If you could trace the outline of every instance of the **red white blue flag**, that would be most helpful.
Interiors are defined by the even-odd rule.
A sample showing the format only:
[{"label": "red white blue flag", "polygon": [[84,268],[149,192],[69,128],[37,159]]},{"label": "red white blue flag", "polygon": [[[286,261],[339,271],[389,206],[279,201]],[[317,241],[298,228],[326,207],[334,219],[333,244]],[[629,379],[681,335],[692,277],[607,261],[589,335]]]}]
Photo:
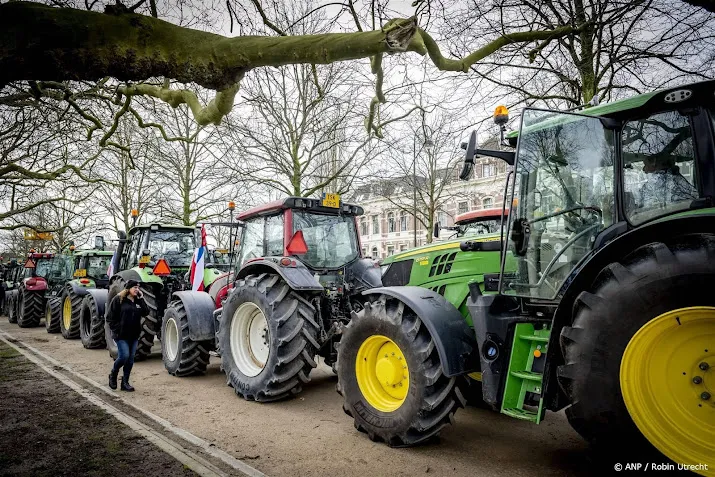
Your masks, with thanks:
[{"label": "red white blue flag", "polygon": [[117,252],[116,248],[115,250],[109,264],[107,271],[107,276],[111,278],[114,273],[114,261],[116,257],[117,253]]},{"label": "red white blue flag", "polygon": [[205,259],[207,250],[206,243],[206,234],[204,225],[201,226],[201,244],[195,251],[192,260],[190,271],[190,282],[192,285],[192,291],[204,291],[204,286],[203,280]]}]

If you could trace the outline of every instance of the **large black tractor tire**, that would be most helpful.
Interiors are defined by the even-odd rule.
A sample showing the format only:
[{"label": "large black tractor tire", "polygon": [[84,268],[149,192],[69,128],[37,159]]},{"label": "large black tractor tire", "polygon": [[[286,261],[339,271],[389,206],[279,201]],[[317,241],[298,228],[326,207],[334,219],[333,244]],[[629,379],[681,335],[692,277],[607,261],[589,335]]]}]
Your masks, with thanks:
[{"label": "large black tractor tire", "polygon": [[61,300],[57,297],[51,297],[47,299],[45,309],[45,325],[47,333],[60,333],[61,309]]},{"label": "large black tractor tire", "polygon": [[[640,247],[619,262],[612,263],[601,271],[590,290],[580,293],[574,305],[574,320],[572,326],[563,327],[560,340],[565,363],[558,370],[559,384],[570,399],[571,405],[566,410],[569,423],[582,436],[591,443],[595,449],[614,459],[623,450],[631,458],[638,452],[645,456],[653,455],[654,450],[633,421],[624,401],[620,381],[621,363],[626,348],[633,337],[646,323],[667,312],[695,306],[715,306],[713,287],[715,280],[715,234],[682,236],[675,242],[666,244],[658,242]],[[685,379],[684,385],[690,385],[690,375],[674,378]],[[653,391],[667,393],[667,389]]]},{"label": "large black tractor tire", "polygon": [[[141,289],[145,301],[150,312],[147,316],[142,317],[141,322],[141,329],[135,356],[135,360],[140,361],[146,359],[150,356],[157,332],[160,331],[161,319],[164,313],[166,304],[162,303],[161,295],[157,295],[157,289],[142,285]],[[121,282],[123,288],[125,282],[119,278],[115,283]]]},{"label": "large black tractor tire", "polygon": [[[288,398],[300,392],[303,385],[309,382],[309,372],[317,366],[314,357],[319,346],[317,338],[319,329],[315,318],[316,310],[309,300],[295,292],[277,274],[250,275],[239,281],[227,300],[223,310],[220,324],[219,339],[223,369],[227,376],[227,382],[237,394],[247,400],[265,402]],[[257,361],[254,365],[246,364],[246,357],[252,355],[252,351],[245,342],[254,322],[260,324],[264,319],[266,324],[260,330],[269,353],[263,363]],[[249,333],[244,333],[242,325],[246,325]]]},{"label": "large black tractor tire", "polygon": [[[397,299],[381,295],[374,301],[365,304],[364,309],[354,315],[343,333],[338,348],[338,379],[337,390],[344,398],[343,410],[353,418],[356,429],[367,434],[371,440],[384,442],[391,447],[405,447],[420,444],[437,435],[444,426],[451,423],[456,410],[467,405],[459,385],[461,381],[456,377],[449,378],[444,376],[438,353],[430,333],[416,314]],[[409,381],[404,400],[396,409],[388,411],[378,409],[363,394],[359,382],[366,388],[370,385],[365,378],[358,378],[356,360],[365,354],[361,349],[362,344],[387,337],[398,347],[401,354],[399,364],[405,363]],[[403,378],[398,384],[405,383]]]},{"label": "large black tractor tire", "polygon": [[213,341],[193,341],[189,335],[189,325],[187,313],[182,300],[175,300],[166,309],[162,323],[162,354],[164,365],[169,374],[180,377],[205,374],[210,358],[209,352],[213,349]]},{"label": "large black tractor tire", "polygon": [[18,296],[19,292],[17,290],[13,290],[8,292],[6,296],[7,307],[7,312],[8,322],[12,324],[17,323],[18,319],[17,317],[18,313]]},{"label": "large black tractor tire", "polygon": [[25,288],[21,288],[19,292],[19,300],[17,322],[20,328],[38,327],[44,315],[45,307],[45,300],[41,291],[30,291]]},{"label": "large black tractor tire", "polygon": [[64,339],[76,339],[80,338],[80,317],[84,295],[80,295],[75,292],[71,285],[67,285],[63,290],[61,297],[61,305],[62,311],[60,323],[60,331]]},{"label": "large black tractor tire", "polygon": [[89,349],[101,349],[106,348],[107,344],[105,339],[104,324],[104,308],[105,304],[100,302],[93,294],[86,294],[83,299],[80,310],[79,329],[80,327],[80,339],[84,348]]}]

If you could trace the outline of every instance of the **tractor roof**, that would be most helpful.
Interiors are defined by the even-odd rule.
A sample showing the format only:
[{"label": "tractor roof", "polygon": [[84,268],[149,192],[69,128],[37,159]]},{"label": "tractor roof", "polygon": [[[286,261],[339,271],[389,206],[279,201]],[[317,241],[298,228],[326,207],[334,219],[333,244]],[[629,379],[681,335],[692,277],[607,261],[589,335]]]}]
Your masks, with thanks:
[{"label": "tractor roof", "polygon": [[149,229],[153,226],[157,226],[161,230],[181,230],[192,231],[196,230],[196,226],[175,225],[171,224],[151,223],[145,224],[137,225],[129,229],[130,234],[135,231]]},{"label": "tractor roof", "polygon": [[[484,209],[472,211],[457,215],[455,219],[455,224],[478,222],[484,220],[500,219],[502,215],[502,208],[490,208],[488,209]],[[509,215],[509,209],[504,209],[505,214]]]},{"label": "tractor roof", "polygon": [[29,253],[27,257],[28,258],[37,259],[54,258],[55,254],[53,253]]},{"label": "tractor roof", "polygon": [[365,212],[362,207],[340,201],[340,208],[322,206],[321,199],[298,197],[292,196],[286,198],[270,202],[247,210],[240,213],[236,219],[243,221],[259,216],[271,215],[280,210],[291,209],[309,210],[325,214],[357,216],[361,215]]},{"label": "tractor roof", "polygon": [[[610,103],[606,103],[574,112],[581,115],[610,117],[617,119],[632,117],[645,116],[661,110],[672,110],[674,101],[666,99],[669,93],[682,90],[688,90],[692,94],[687,98],[682,100],[685,105],[701,104],[713,101],[713,90],[715,90],[715,80],[708,80],[673,87],[642,94]],[[508,139],[515,139],[520,131],[515,130],[506,135]],[[545,126],[549,121],[541,123]]]},{"label": "tractor roof", "polygon": [[85,256],[113,256],[114,252],[113,251],[95,250],[78,250],[80,251],[75,251],[74,256],[82,257]]}]

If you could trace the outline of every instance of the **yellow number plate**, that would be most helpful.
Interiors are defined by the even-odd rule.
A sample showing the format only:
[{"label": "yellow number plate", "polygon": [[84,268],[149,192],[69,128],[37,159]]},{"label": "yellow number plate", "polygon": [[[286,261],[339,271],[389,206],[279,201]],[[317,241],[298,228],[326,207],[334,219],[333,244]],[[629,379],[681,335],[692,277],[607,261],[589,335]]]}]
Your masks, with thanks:
[{"label": "yellow number plate", "polygon": [[339,208],[340,204],[340,195],[338,194],[325,194],[325,195],[322,201],[322,205],[326,207],[337,208]]},{"label": "yellow number plate", "polygon": [[82,278],[87,276],[87,272],[86,269],[77,269],[74,273],[74,277],[78,278]]},{"label": "yellow number plate", "polygon": [[145,256],[141,256],[139,260],[139,263],[144,264],[146,264],[150,262],[150,256],[146,255]]}]

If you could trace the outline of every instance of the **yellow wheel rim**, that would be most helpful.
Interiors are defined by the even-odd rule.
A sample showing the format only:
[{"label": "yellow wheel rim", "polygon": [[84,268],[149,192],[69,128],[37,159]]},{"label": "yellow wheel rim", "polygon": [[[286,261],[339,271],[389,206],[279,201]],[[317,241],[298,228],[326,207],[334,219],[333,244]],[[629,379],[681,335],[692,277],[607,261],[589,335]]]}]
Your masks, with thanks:
[{"label": "yellow wheel rim", "polygon": [[667,457],[679,464],[688,464],[696,466],[692,470],[703,475],[715,475],[715,382],[715,307],[690,307],[667,312],[646,323],[632,338],[626,348],[622,359],[620,371],[620,382],[623,399],[632,419],[645,438]]},{"label": "yellow wheel rim", "polygon": [[409,389],[409,370],[406,358],[396,343],[389,338],[381,335],[373,335],[366,339],[359,348],[356,358],[356,377],[360,391],[369,404],[379,411],[386,412],[392,412],[398,409],[406,399]]},{"label": "yellow wheel rim", "polygon": [[63,317],[64,329],[69,330],[71,326],[72,312],[71,301],[68,295],[63,302]]}]

